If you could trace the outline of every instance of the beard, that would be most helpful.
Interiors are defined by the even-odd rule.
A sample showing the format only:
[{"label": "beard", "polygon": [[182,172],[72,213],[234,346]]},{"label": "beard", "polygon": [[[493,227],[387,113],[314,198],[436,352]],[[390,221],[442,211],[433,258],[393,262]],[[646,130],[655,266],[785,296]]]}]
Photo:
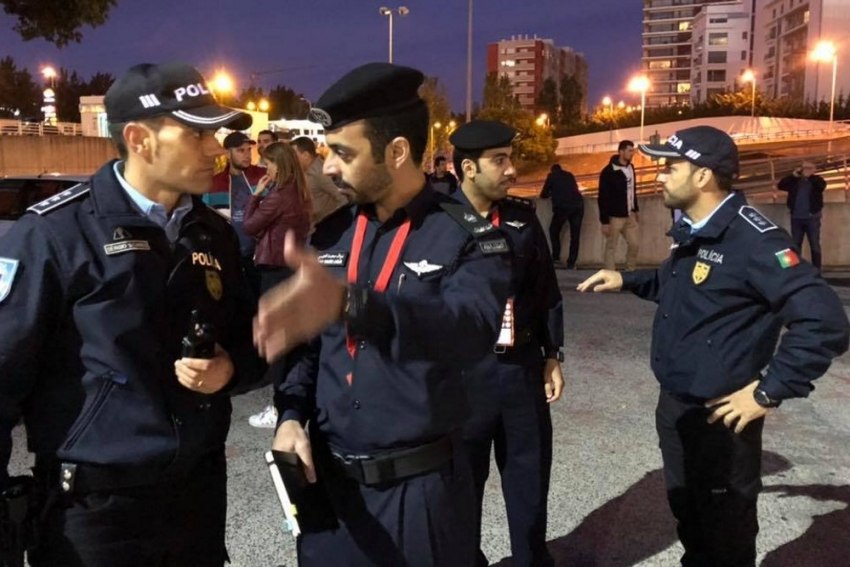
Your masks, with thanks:
[{"label": "beard", "polygon": [[381,164],[374,167],[357,183],[357,188],[340,177],[335,177],[334,182],[338,189],[355,203],[360,204],[375,203],[392,183],[392,179],[385,165]]}]

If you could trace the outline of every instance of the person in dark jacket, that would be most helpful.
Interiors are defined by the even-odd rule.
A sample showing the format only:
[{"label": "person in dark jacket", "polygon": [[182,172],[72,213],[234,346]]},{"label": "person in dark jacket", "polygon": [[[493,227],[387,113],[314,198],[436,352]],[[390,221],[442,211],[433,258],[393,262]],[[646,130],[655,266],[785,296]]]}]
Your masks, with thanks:
[{"label": "person in dark jacket", "polygon": [[580,244],[581,228],[584,212],[584,201],[574,176],[571,172],[565,170],[558,164],[553,164],[539,197],[543,199],[551,198],[552,211],[553,215],[549,228],[550,239],[552,248],[552,257],[555,263],[560,262],[561,254],[561,232],[565,223],[569,223],[570,235],[570,242],[569,253],[566,263],[567,269],[574,269],[578,256]]},{"label": "person in dark jacket", "polygon": [[461,178],[461,186],[455,197],[502,231],[510,242],[514,255],[510,298],[505,308],[500,336],[494,347],[467,374],[466,385],[471,413],[464,427],[464,442],[472,468],[475,485],[477,538],[478,546],[475,566],[486,567],[489,563],[480,547],[481,512],[493,452],[500,475],[509,527],[513,566],[522,567],[543,567],[555,565],[546,545],[547,505],[552,457],[552,427],[549,406],[560,398],[564,382],[561,366],[563,359],[563,309],[562,298],[544,234],[531,201],[507,196],[507,191],[516,174],[511,157],[516,130],[498,121],[474,120],[458,128],[450,138],[454,151],[455,169]]},{"label": "person in dark jacket", "polygon": [[633,141],[624,140],[619,143],[617,155],[612,156],[608,164],[600,173],[598,188],[598,207],[602,233],[606,239],[604,259],[604,267],[612,271],[615,267],[615,254],[621,233],[627,242],[626,271],[635,270],[639,245],[639,208],[636,187],[636,176],[632,160],[635,150]]},{"label": "person in dark jacket", "polygon": [[684,216],[669,233],[674,238],[670,256],[660,268],[624,274],[603,269],[578,285],[578,291],[629,291],[658,304],[652,331],[651,366],[660,384],[656,418],[669,504],[678,524],[678,533],[685,552],[680,563],[687,566],[755,566],[758,525],[757,501],[761,486],[762,432],[766,416],[786,400],[808,396],[815,386],[811,383],[826,372],[832,360],[847,350],[850,326],[839,298],[813,266],[799,259],[787,234],[746,202],[743,194],[731,190],[739,169],[737,146],[725,132],[705,125],[678,131],[663,145],[640,146],[642,152],[668,160],[658,179],[663,186],[665,207],[683,209]]},{"label": "person in dark jacket", "polygon": [[464,372],[493,349],[507,297],[511,268],[509,243],[499,230],[450,197],[435,192],[420,169],[429,126],[428,107],[418,93],[425,76],[415,69],[384,63],[371,63],[352,70],[327,90],[309,114],[324,125],[330,151],[323,169],[354,198],[354,206],[338,210],[318,226],[309,243],[318,255],[301,249],[288,237],[285,257],[297,275],[262,296],[254,333],[261,350],[270,359],[307,340],[308,345],[292,355],[293,365],[274,395],[280,418],[272,448],[297,453],[307,478],[327,490],[336,527],[325,526],[301,535],[298,542],[299,565],[304,567],[338,565],[423,565],[468,566],[474,562],[474,500],[471,476],[459,433],[468,412],[463,385]]},{"label": "person in dark jacket", "polygon": [[434,161],[434,172],[428,176],[432,188],[436,191],[446,195],[452,195],[458,189],[458,180],[447,168],[447,160],[445,156],[437,156]]},{"label": "person in dark jacket", "polygon": [[778,189],[788,193],[787,200],[787,206],[791,215],[791,234],[797,250],[801,252],[804,237],[808,238],[811,254],[812,264],[820,270],[822,263],[822,256],[820,240],[821,219],[823,206],[823,194],[826,188],[826,182],[823,177],[816,174],[816,165],[809,161],[805,161],[791,174],[781,179],[777,185]]},{"label": "person in dark jacket", "polygon": [[210,188],[215,159],[224,153],[214,134],[219,127],[248,128],[251,115],[217,105],[201,74],[186,64],[136,65],[111,86],[104,99],[110,129],[121,159],[106,164],[88,181],[32,207],[0,241],[0,456],[0,485],[4,484],[11,430],[22,415],[30,451],[35,454],[34,479],[44,492],[45,508],[33,511],[41,520],[39,546],[28,555],[32,566],[221,566],[225,563],[226,477],[225,446],[231,415],[230,389],[257,380],[265,369],[252,344],[251,321],[255,309],[241,268],[238,238],[226,220],[202,203],[200,196]]}]

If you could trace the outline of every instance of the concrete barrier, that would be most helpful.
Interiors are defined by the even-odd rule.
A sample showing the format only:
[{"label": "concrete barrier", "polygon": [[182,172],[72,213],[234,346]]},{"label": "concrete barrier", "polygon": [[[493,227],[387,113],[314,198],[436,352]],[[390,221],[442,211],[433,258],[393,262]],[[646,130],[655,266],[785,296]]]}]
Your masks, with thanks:
[{"label": "concrete barrier", "polygon": [[[671,240],[666,235],[672,224],[671,211],[664,206],[662,195],[640,197],[640,247],[638,257],[638,265],[647,267],[658,265],[669,256]],[[850,224],[850,202],[833,200],[845,193],[831,190],[830,197],[824,205],[821,239],[824,270],[847,270],[850,266],[850,240],[847,235]],[[585,198],[585,212],[583,220],[578,268],[589,269],[602,267],[605,242],[601,232],[596,198]],[[775,203],[758,203],[754,204],[762,213],[790,233],[790,217],[782,197]],[[548,237],[548,228],[552,216],[550,200],[537,199],[537,215]],[[625,262],[626,243],[621,237],[616,258],[621,269]],[[569,231],[566,225],[562,233],[562,262],[568,253]],[[807,240],[803,246],[803,254],[806,259],[811,258]]]},{"label": "concrete barrier", "polygon": [[21,175],[36,175],[47,172],[55,172],[72,175],[91,175],[105,162],[117,156],[111,141],[105,138],[61,136],[0,136],[0,176]]}]

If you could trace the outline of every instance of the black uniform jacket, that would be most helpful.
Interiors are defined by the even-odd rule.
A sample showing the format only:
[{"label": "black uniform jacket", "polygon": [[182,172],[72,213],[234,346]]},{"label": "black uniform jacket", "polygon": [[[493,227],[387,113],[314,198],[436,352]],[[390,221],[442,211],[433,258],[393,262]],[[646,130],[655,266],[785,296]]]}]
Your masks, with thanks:
[{"label": "black uniform jacket", "polygon": [[[563,347],[564,340],[563,323],[563,303],[546,237],[535,212],[533,203],[526,199],[508,197],[493,205],[498,211],[501,231],[509,241],[513,258],[510,296],[513,300],[514,314],[514,331],[516,348],[507,348],[507,355],[512,351],[539,359],[543,355],[556,352]],[[458,191],[454,198],[472,208],[463,191]],[[491,353],[484,362],[496,362],[496,357]]]},{"label": "black uniform jacket", "polygon": [[179,471],[211,452],[222,450],[229,428],[231,405],[226,390],[210,396],[193,392],[178,384],[173,364],[181,355],[181,340],[189,331],[191,310],[198,309],[202,320],[214,327],[216,340],[229,353],[237,370],[233,381],[257,379],[263,367],[252,346],[251,321],[257,302],[249,300],[240,267],[237,237],[226,220],[194,198],[192,210],[184,217],[178,241],[172,245],[161,228],[138,212],[117,180],[110,162],[85,183],[31,208],[0,241],[0,257],[18,261],[9,294],[0,302],[0,447],[7,454],[11,430],[23,413],[30,451],[47,460],[149,468],[153,484],[161,474]]},{"label": "black uniform jacket", "polygon": [[[689,225],[680,221],[669,233],[674,239],[671,256],[656,270],[644,270],[623,274],[623,288],[658,304],[653,329],[651,352],[652,369],[663,388],[674,393],[706,399],[729,394],[758,378],[761,371],[766,369],[760,385],[770,397],[777,400],[805,396],[814,388],[811,382],[827,370],[832,359],[848,348],[848,321],[841,302],[814,267],[798,258],[788,234],[747,204],[743,196],[737,192],[727,200],[695,235],[691,235]],[[787,330],[776,348],[783,325]]]},{"label": "black uniform jacket", "polygon": [[[322,263],[345,281],[359,212],[364,212],[368,218],[356,288],[369,290],[365,306],[349,325],[356,350],[353,359],[346,348],[346,325],[335,323],[299,353],[285,381],[277,387],[275,399],[281,421],[288,419],[311,420],[311,435],[320,434],[331,446],[348,453],[368,454],[420,445],[460,429],[468,411],[462,382],[465,371],[493,348],[508,293],[510,274],[510,252],[505,238],[491,225],[449,197],[437,193],[427,186],[385,223],[378,222],[372,206],[353,206],[336,212],[319,225],[311,241]],[[411,219],[411,229],[385,294],[374,291],[374,283],[386,260],[390,245],[404,220]]]}]

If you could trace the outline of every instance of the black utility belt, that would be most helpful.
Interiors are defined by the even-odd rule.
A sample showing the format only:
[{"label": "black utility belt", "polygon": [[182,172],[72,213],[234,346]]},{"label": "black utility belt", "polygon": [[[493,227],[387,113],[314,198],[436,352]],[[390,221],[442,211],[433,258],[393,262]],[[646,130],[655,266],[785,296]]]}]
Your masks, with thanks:
[{"label": "black utility belt", "polygon": [[345,476],[353,479],[364,485],[373,485],[395,481],[434,471],[451,461],[453,452],[453,445],[451,438],[447,436],[433,442],[412,448],[374,456],[364,455],[344,455],[330,448],[333,464],[335,468]]}]

